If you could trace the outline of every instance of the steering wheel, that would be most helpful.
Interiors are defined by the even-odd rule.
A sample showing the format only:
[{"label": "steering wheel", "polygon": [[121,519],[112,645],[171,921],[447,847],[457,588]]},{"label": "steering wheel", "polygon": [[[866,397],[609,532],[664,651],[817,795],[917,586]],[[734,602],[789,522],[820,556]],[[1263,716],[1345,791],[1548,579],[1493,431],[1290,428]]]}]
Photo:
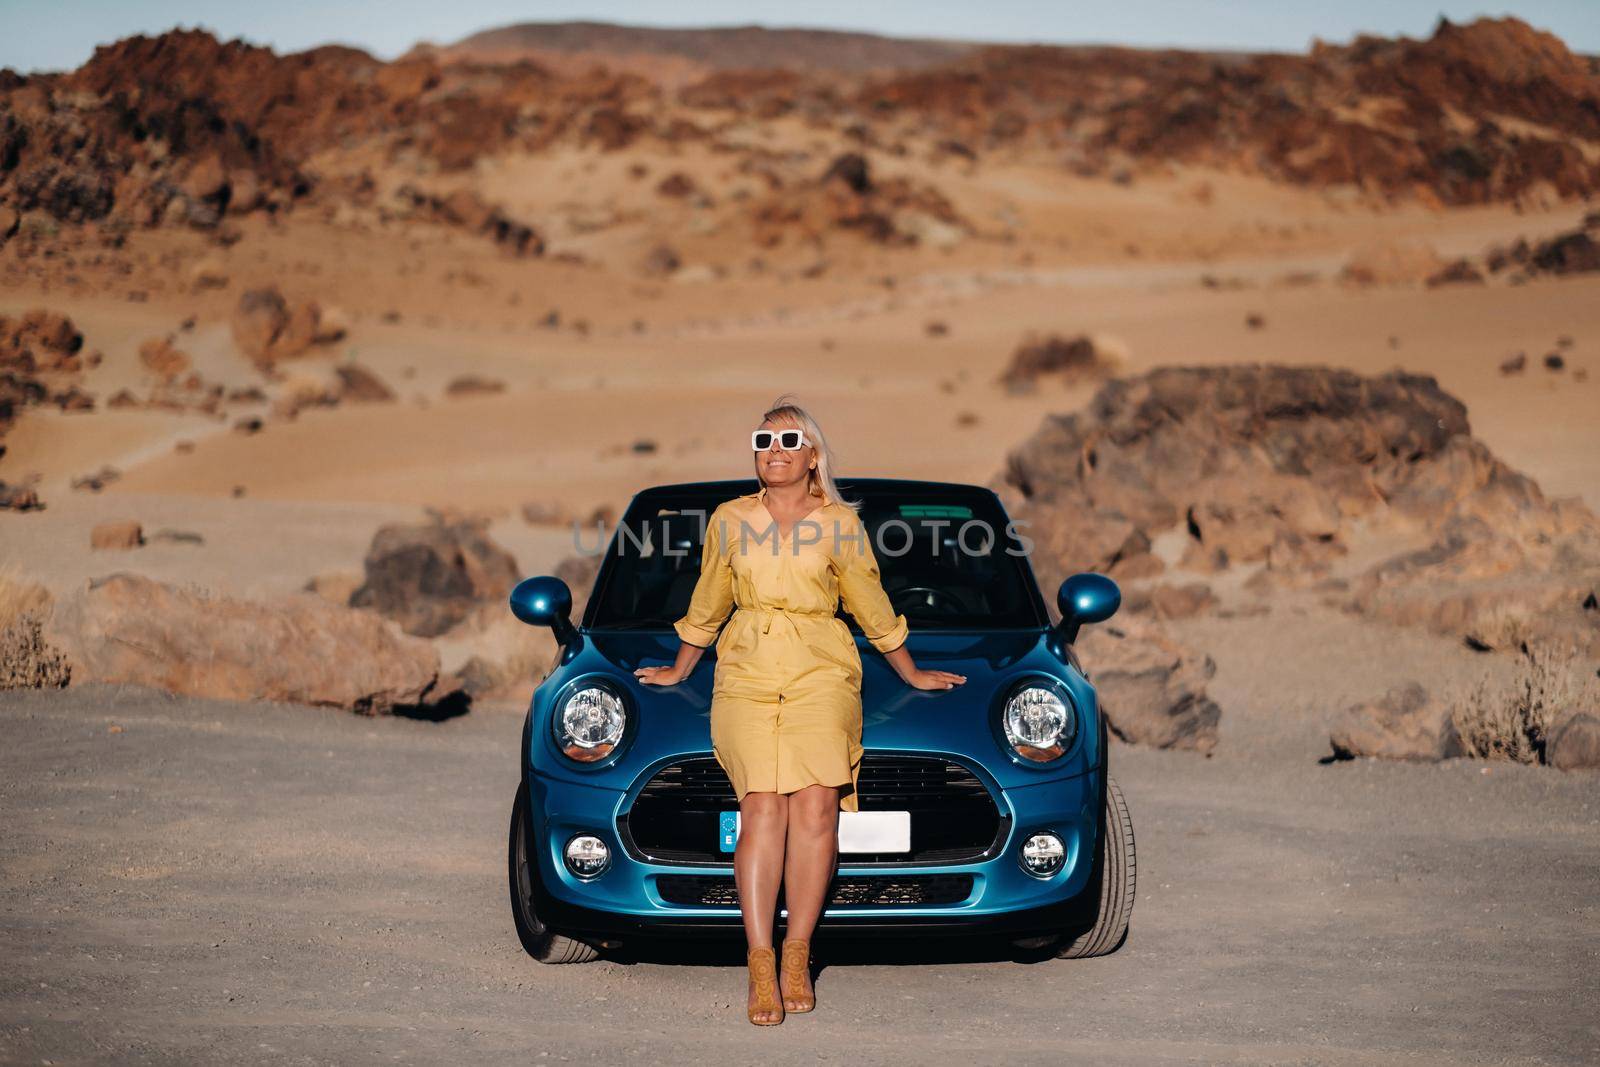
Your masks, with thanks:
[{"label": "steering wheel", "polygon": [[[921,614],[948,615],[960,614],[963,609],[961,604],[947,592],[933,587],[912,586],[896,590],[891,598],[897,610],[904,614]],[[908,610],[909,605],[902,603],[905,601],[914,602],[915,611]]]}]

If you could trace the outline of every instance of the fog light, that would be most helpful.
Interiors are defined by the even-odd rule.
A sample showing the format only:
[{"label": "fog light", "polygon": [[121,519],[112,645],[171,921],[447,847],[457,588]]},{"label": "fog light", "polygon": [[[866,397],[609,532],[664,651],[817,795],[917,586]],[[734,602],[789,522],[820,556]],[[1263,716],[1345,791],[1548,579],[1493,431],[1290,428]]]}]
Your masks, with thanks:
[{"label": "fog light", "polygon": [[593,835],[578,835],[569,840],[564,851],[565,862],[569,868],[577,877],[586,879],[595,877],[604,871],[609,863],[609,850],[603,841]]},{"label": "fog light", "polygon": [[1041,877],[1051,876],[1063,867],[1065,856],[1065,847],[1061,838],[1053,833],[1044,832],[1030,836],[1023,845],[1021,851],[1022,864],[1029,873]]}]

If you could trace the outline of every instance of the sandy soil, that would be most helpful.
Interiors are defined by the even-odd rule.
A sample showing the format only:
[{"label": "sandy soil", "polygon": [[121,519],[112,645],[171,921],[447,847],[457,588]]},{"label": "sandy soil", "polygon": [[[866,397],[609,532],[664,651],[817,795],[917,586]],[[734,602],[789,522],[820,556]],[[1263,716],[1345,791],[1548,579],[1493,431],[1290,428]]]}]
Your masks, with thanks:
[{"label": "sandy soil", "polygon": [[[173,699],[146,691],[102,689],[0,695],[0,814],[8,827],[0,842],[0,1062],[613,1062],[635,1056],[797,1063],[930,1062],[949,1058],[1043,1064],[1078,1056],[1109,1063],[1584,1063],[1600,1055],[1595,929],[1600,830],[1595,776],[1459,761],[1431,767],[1258,758],[1226,742],[1214,757],[1116,747],[1111,758],[1134,815],[1139,847],[1139,894],[1128,946],[1101,961],[1021,963],[999,944],[819,943],[818,1012],[761,1032],[745,1023],[738,954],[711,946],[647,947],[591,966],[544,968],[521,953],[505,898],[503,851],[521,716],[476,713],[441,723]],[[1309,697],[1225,664],[1216,687],[1233,723],[1264,729]],[[1366,682],[1349,663],[1307,678],[1332,703]]]},{"label": "sandy soil", "polygon": [[[799,278],[792,265],[742,271],[734,235],[713,233],[699,254],[731,265],[721,281],[687,268],[671,281],[638,278],[623,250],[586,248],[590,265],[502,259],[480,240],[423,227],[401,232],[352,230],[306,218],[285,229],[245,220],[240,243],[219,251],[195,235],[157,231],[138,237],[172,271],[127,281],[41,274],[0,295],[0,313],[42,305],[69,313],[106,360],[84,383],[104,399],[118,388],[148,386],[135,356],[140,341],[172,332],[206,379],[235,387],[263,382],[233,348],[226,321],[241,288],[270,281],[341,308],[353,324],[347,340],[283,367],[286,375],[324,374],[340,360],[360,361],[396,388],[398,403],[309,410],[248,436],[230,427],[261,407],[232,406],[223,418],[157,411],[29,412],[9,435],[0,477],[40,476],[46,512],[0,516],[7,559],[58,588],[110,567],[172,575],[170,550],[91,556],[85,527],[90,518],[135,517],[148,526],[212,524],[219,536],[183,550],[182,566],[225,589],[296,587],[317,572],[355,570],[375,524],[434,505],[488,509],[529,573],[546,570],[570,550],[570,532],[519,528],[521,506],[533,500],[584,515],[600,504],[618,507],[647,483],[748,474],[743,434],[778,392],[796,391],[826,427],[844,473],[986,481],[1044,415],[1080,406],[1093,390],[1046,383],[1032,395],[1010,395],[994,379],[1028,332],[1093,333],[1122,354],[1130,372],[1161,364],[1272,361],[1429,372],[1468,404],[1478,436],[1550,492],[1600,505],[1600,423],[1593,418],[1600,337],[1600,280],[1591,276],[1507,286],[1347,288],[1335,276],[1351,250],[1378,239],[1427,241],[1442,252],[1481,251],[1488,243],[1570,227],[1579,208],[1361,211],[1313,194],[1220,175],[1183,175],[1124,188],[997,165],[972,178],[938,172],[971,217],[991,198],[1030,223],[1020,243],[975,238],[952,250],[886,251],[835,241],[820,278]],[[476,180],[530,212],[555,213],[547,191],[561,177],[595,182],[591,198],[622,205],[609,240],[647,243],[649,198],[614,159],[487,163]],[[222,261],[232,281],[226,290],[186,294],[174,279],[201,256]],[[506,382],[501,395],[449,400],[443,385],[465,372]],[[66,482],[109,463],[124,475],[93,502]],[[1531,357],[1525,375],[1503,378],[1497,365],[1518,350]],[[1539,366],[1561,337],[1571,338],[1563,373]],[[272,551],[289,540],[305,550],[297,565]],[[1311,284],[1283,284],[1294,271],[1316,276]],[[128,303],[122,290],[137,284],[146,302]],[[557,328],[538,325],[549,309],[562,313]]]}]

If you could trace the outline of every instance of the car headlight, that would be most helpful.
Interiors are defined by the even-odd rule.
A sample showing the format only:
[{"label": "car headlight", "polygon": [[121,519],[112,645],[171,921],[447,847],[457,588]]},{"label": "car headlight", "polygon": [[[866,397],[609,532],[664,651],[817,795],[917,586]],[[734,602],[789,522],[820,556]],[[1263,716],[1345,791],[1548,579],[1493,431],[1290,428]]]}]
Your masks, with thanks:
[{"label": "car headlight", "polygon": [[574,691],[566,697],[555,716],[555,730],[559,749],[569,758],[579,762],[594,762],[609,756],[621,741],[627,722],[627,713],[621,696],[610,688],[592,685]]},{"label": "car headlight", "polygon": [[1059,758],[1070,748],[1077,730],[1076,715],[1068,697],[1057,689],[1041,684],[1027,684],[1017,689],[1007,700],[1003,710],[1003,726],[1007,742],[1018,755],[1035,762],[1046,762]]}]

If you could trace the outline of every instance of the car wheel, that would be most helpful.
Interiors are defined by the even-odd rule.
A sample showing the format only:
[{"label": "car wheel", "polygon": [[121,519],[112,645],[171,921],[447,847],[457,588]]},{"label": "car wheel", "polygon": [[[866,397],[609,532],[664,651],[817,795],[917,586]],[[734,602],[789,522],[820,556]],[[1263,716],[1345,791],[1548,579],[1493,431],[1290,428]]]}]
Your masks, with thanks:
[{"label": "car wheel", "polygon": [[529,801],[526,783],[518,788],[511,819],[508,858],[511,904],[517,932],[523,946],[532,957],[542,963],[553,964],[587,963],[598,958],[599,952],[588,944],[555,932],[540,920],[536,911],[533,880],[536,876],[529,848]]},{"label": "car wheel", "polygon": [[1056,951],[1057,958],[1074,959],[1107,955],[1119,949],[1126,940],[1136,889],[1135,843],[1131,817],[1120,789],[1114,780],[1107,779],[1104,821],[1093,877],[1083,896],[1087,911],[1080,932],[1066,934]]}]

